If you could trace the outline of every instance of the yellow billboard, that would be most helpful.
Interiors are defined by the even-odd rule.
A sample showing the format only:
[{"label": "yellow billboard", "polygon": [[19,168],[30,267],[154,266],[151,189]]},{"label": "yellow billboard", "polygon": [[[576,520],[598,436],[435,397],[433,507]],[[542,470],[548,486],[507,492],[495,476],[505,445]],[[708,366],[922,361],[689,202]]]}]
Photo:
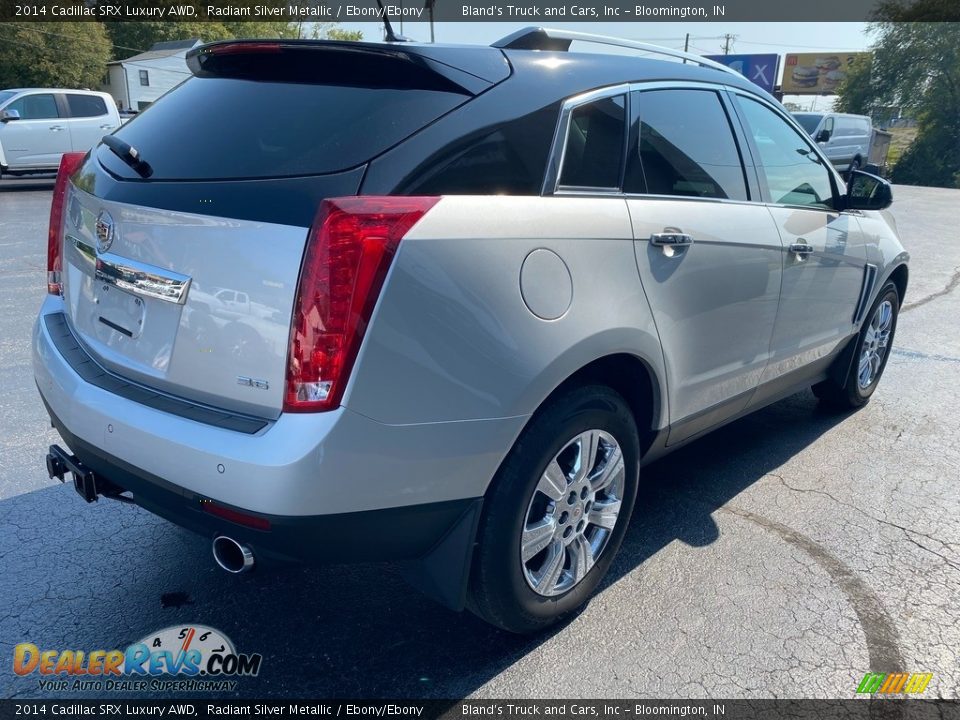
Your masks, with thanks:
[{"label": "yellow billboard", "polygon": [[807,94],[834,94],[840,84],[846,76],[852,63],[868,53],[844,52],[825,52],[823,53],[808,53],[786,54],[781,89],[784,94],[802,95]]}]

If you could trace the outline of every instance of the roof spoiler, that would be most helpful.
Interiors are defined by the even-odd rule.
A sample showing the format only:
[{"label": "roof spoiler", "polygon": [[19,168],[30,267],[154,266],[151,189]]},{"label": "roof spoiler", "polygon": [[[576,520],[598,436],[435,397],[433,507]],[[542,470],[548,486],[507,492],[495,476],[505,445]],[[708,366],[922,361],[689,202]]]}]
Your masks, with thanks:
[{"label": "roof spoiler", "polygon": [[472,48],[456,51],[435,46],[404,42],[391,44],[326,40],[263,39],[259,40],[227,40],[210,43],[189,51],[186,56],[187,65],[193,75],[200,77],[226,77],[252,80],[437,90],[477,95],[509,76],[509,67],[501,53],[491,48]]}]

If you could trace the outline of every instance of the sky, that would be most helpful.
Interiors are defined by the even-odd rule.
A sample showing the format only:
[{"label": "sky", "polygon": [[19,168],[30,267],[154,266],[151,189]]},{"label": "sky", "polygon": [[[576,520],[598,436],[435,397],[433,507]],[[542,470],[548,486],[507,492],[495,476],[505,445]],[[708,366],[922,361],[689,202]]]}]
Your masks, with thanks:
[{"label": "sky", "polygon": [[[699,54],[722,54],[726,34],[733,34],[730,53],[774,53],[866,50],[871,42],[864,23],[806,23],[642,22],[574,22],[552,24],[562,29],[601,34],[654,43],[677,49],[683,49],[686,32],[691,34],[689,51]],[[458,23],[436,23],[435,28],[435,42],[479,44],[487,45],[532,23],[526,22],[462,22]],[[832,98],[812,96],[787,96],[783,100],[797,102],[805,109],[826,110],[832,105]],[[402,34],[420,41],[429,41],[429,25],[425,22],[404,22]],[[342,23],[343,29],[362,29],[366,40],[382,40],[382,30],[378,23]],[[395,21],[393,29],[400,34],[400,23]]]}]

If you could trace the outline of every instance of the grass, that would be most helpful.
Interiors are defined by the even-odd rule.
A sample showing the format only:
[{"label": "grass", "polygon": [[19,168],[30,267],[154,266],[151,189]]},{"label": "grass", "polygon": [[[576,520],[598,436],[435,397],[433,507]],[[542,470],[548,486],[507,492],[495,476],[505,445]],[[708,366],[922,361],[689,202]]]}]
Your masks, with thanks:
[{"label": "grass", "polygon": [[888,167],[892,169],[905,151],[915,139],[918,133],[918,128],[914,127],[895,127],[888,130],[892,136],[887,161]]}]

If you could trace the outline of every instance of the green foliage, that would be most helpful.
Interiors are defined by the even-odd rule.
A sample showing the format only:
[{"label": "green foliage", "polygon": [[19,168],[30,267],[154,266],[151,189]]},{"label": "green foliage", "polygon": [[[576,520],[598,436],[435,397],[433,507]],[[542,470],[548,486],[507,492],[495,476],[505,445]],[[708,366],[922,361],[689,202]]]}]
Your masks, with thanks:
[{"label": "green foliage", "polygon": [[339,27],[339,23],[331,22],[310,23],[309,37],[316,39],[326,39],[348,41],[359,41],[363,39],[363,32],[359,30],[346,30]]},{"label": "green foliage", "polygon": [[99,88],[106,71],[106,64],[111,58],[111,44],[101,23],[32,22],[23,24],[6,23],[0,24],[0,87],[38,87]]},{"label": "green foliage", "polygon": [[918,138],[902,156],[894,169],[893,178],[896,182],[954,187],[960,170],[960,23],[944,22],[896,22],[901,17],[923,16],[936,11],[939,0],[919,0],[906,7],[895,1],[887,3],[879,22],[872,24],[871,31],[876,37],[872,50],[872,64],[855,67],[840,89],[836,107],[846,111],[869,114],[877,107],[898,105],[919,122]]}]

